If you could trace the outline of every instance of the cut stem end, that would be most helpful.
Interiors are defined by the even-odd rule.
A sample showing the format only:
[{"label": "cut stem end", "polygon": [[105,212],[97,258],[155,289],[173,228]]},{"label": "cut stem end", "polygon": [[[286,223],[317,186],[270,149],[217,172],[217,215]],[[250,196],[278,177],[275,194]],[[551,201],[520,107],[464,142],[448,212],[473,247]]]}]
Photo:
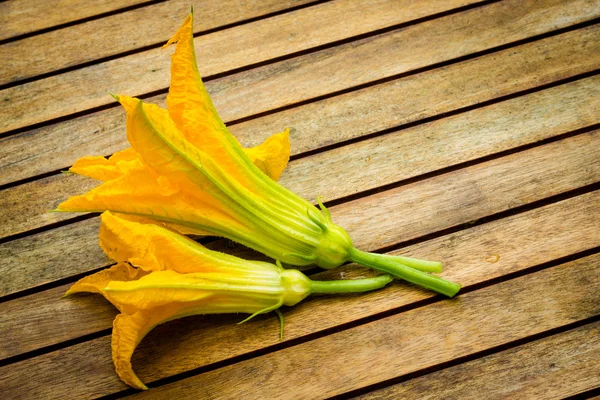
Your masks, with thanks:
[{"label": "cut stem end", "polygon": [[[422,264],[423,260],[414,259],[406,257],[391,256],[380,254],[364,252],[354,248],[350,252],[350,259],[355,262],[389,274],[407,281],[414,284],[447,296],[452,297],[457,294],[461,287],[459,284],[446,280],[400,262],[401,259],[408,260],[407,264],[418,265],[427,268],[427,264]],[[424,262],[427,263],[433,263],[428,267],[435,268],[436,263],[441,267],[441,264],[432,262]]]}]

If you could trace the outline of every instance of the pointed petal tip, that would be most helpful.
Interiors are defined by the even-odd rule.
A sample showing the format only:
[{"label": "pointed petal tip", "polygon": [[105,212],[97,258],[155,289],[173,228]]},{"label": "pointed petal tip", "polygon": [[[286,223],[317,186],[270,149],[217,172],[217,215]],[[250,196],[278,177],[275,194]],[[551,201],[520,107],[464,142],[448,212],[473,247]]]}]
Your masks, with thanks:
[{"label": "pointed petal tip", "polygon": [[124,95],[118,95],[116,98],[118,102],[122,105],[126,112],[129,113],[133,111],[136,107],[140,107],[141,106],[143,102],[139,99],[135,97],[132,97]]},{"label": "pointed petal tip", "polygon": [[184,21],[176,33],[168,40],[166,44],[162,46],[163,49],[174,43],[178,42],[181,38],[182,32],[186,25],[190,24],[192,25],[191,29],[193,32],[193,6],[191,6],[190,14],[186,17]]}]

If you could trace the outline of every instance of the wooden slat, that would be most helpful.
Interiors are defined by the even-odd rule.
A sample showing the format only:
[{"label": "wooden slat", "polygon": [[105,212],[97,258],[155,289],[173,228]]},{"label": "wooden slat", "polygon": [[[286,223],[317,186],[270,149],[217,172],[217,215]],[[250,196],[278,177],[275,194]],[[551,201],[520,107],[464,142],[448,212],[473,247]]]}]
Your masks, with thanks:
[{"label": "wooden slat", "polygon": [[[188,0],[176,0],[147,7],[78,25],[32,38],[19,41],[0,47],[0,59],[4,60],[5,67],[0,74],[0,84],[28,78],[147,46],[162,44],[173,35],[179,24],[189,12],[192,3]],[[279,29],[288,30],[287,35],[298,34],[292,39],[306,46],[311,46],[311,39],[325,37],[332,41],[385,27],[474,2],[476,0],[430,0],[417,6],[405,0],[372,0],[369,5],[351,0],[340,0],[315,6],[308,14],[326,19],[326,25],[306,26],[306,30],[298,31],[297,27],[305,21],[297,21],[298,26],[283,25]],[[313,0],[272,0],[256,2],[242,2],[235,0],[211,0],[196,3],[195,32],[201,32],[315,1]],[[59,46],[53,45],[66,38],[70,39]],[[293,22],[293,18],[287,17],[283,22]],[[294,18],[301,19],[302,13]],[[313,16],[312,23],[317,23]]]},{"label": "wooden slat", "polygon": [[[279,398],[290,386],[294,386],[294,398],[314,397],[316,389],[322,398],[428,367],[593,316],[599,313],[600,256],[596,255],[550,269],[407,312],[204,374],[176,383],[178,389],[195,398],[217,396],[228,398],[252,397]],[[253,321],[241,326],[234,325],[235,318],[205,318],[195,317],[181,320],[155,328],[143,342],[133,361],[137,373],[148,382],[158,376],[168,376],[199,364],[209,364],[217,357],[226,359],[236,354],[238,349],[254,344],[258,349],[276,343],[277,322],[272,318]],[[20,393],[29,397],[98,396],[126,388],[112,371],[109,338],[104,337],[3,367],[5,394]],[[323,328],[345,322],[348,317],[357,318],[369,312],[399,307],[411,296],[413,301],[428,295],[414,291],[405,291],[403,285],[397,284],[380,291],[358,296],[316,298],[285,312],[287,332],[308,332],[316,325]],[[483,269],[479,260],[472,270],[485,278],[490,268]],[[164,395],[171,385],[149,391],[146,395]],[[202,387],[209,389],[206,393],[199,393]],[[280,385],[284,380],[290,385]]]},{"label": "wooden slat", "polygon": [[556,399],[563,398],[592,389],[600,385],[600,323],[597,322],[486,357],[367,394],[358,398],[362,400],[373,399],[389,400],[394,399],[483,399]]},{"label": "wooden slat", "polygon": [[[258,74],[258,82],[262,81],[263,75],[281,72],[278,68],[285,65],[285,74],[276,75],[278,85],[268,87],[268,95],[256,96],[256,88],[252,93],[252,101],[235,101],[235,107],[222,107],[216,102],[217,108],[224,111],[224,119],[235,119],[272,109],[275,103],[282,105],[293,103],[449,59],[591,19],[600,15],[600,4],[582,0],[567,4],[559,0],[552,0],[543,4],[531,1],[509,0],[442,18],[408,28],[336,47],[254,71],[237,78],[236,85],[245,85],[243,78]],[[113,102],[107,95],[106,91],[139,94],[168,87],[168,52],[157,49],[3,90],[0,94],[5,102],[0,112],[0,131],[4,132]],[[206,76],[262,61],[294,51],[294,43],[289,43],[289,34],[281,39],[281,27],[286,25],[279,18],[294,16],[294,25],[306,33],[307,27],[299,23],[297,15],[310,12],[311,8],[237,27],[197,38],[201,72]],[[308,21],[319,21],[318,15],[310,15]],[[222,57],[223,48],[227,48],[227,58]],[[235,89],[235,96],[242,96],[240,90]],[[249,53],[248,47],[261,50]],[[132,70],[137,78],[132,81]],[[462,43],[454,47],[449,43]]]},{"label": "wooden slat", "polygon": [[[370,250],[392,245],[422,233],[439,230],[513,208],[600,181],[600,130],[520,153],[463,169],[424,181],[408,185],[342,204],[332,210],[332,218],[344,215],[344,222],[340,224],[350,232],[358,231],[370,240],[360,245],[363,249]],[[400,230],[396,220],[404,219]],[[586,146],[598,147],[598,150],[587,150]],[[407,214],[413,215],[409,220]]]},{"label": "wooden slat", "polygon": [[[388,191],[330,208],[334,221],[347,228],[358,248],[370,250],[391,245],[474,220],[597,181],[600,176],[600,131],[586,134],[443,175],[427,180]],[[12,346],[4,346],[4,358],[82,335],[90,332],[87,324],[78,322],[79,304],[68,304],[68,300],[57,301],[58,292],[51,291],[39,293],[6,303],[3,309],[10,310],[0,333]],[[432,258],[436,254],[422,253],[421,257]],[[84,309],[86,315],[82,319],[86,322],[89,317]],[[54,332],[54,336],[48,336],[46,332]],[[592,242],[597,243],[597,238],[590,238]]]},{"label": "wooden slat", "polygon": [[600,311],[600,256],[596,255],[461,296],[454,301],[445,301],[380,320],[258,358],[242,362],[136,395],[142,398],[165,398],[182,392],[192,397],[209,397],[213,399],[242,398],[282,398],[291,395],[296,399],[325,398],[386,380],[564,325],[597,315]]},{"label": "wooden slat", "polygon": [[[98,239],[99,219],[95,218],[75,224],[63,229],[56,230],[53,235],[39,234],[30,236],[21,240],[0,244],[0,273],[3,277],[0,281],[0,296],[5,296],[9,294],[24,290],[76,274],[85,272],[111,264],[110,259],[106,257],[98,245]],[[84,252],[77,251],[77,247],[86,248]]]},{"label": "wooden slat", "polygon": [[[264,117],[231,128],[243,143],[256,144],[265,139],[268,134],[279,131],[285,126],[292,127],[292,151],[296,154],[329,144],[367,134],[478,102],[564,77],[600,66],[592,55],[598,44],[588,40],[578,32],[505,51],[460,64],[321,101]],[[108,155],[127,146],[124,130],[124,119],[122,110],[115,108],[20,134],[0,140],[0,184],[67,167],[79,157],[90,154]],[[236,106],[237,98],[228,99],[224,90],[234,77],[209,82],[208,86],[227,121],[230,116],[227,110]],[[281,74],[270,74],[262,81],[267,83]],[[162,103],[164,95],[149,100]],[[538,45],[553,43],[548,49]],[[275,93],[283,96],[287,89]],[[479,79],[467,79],[474,75]],[[333,132],[323,136],[321,132]],[[564,60],[575,60],[571,64]],[[245,92],[252,98],[251,91]],[[33,140],[37,146],[30,146]]]},{"label": "wooden slat", "polygon": [[48,0],[42,1],[18,0],[0,2],[0,40],[2,40],[45,29],[112,11],[118,10],[130,6],[145,3],[149,0],[97,0],[92,2],[81,0]]},{"label": "wooden slat", "polygon": [[[600,75],[478,109],[441,120],[361,142],[292,162],[283,176],[283,183],[300,190],[301,194],[311,199],[320,194],[329,200],[415,176],[547,138],[587,126],[597,121],[598,117],[596,110],[600,109]],[[43,233],[0,245],[0,257],[3,261],[0,272],[5,278],[0,284],[0,295],[5,295],[106,265],[107,260],[96,245],[97,223],[95,219],[76,224],[71,227],[58,229],[56,233]],[[63,245],[60,252],[56,251],[55,242],[67,243],[69,235],[79,237],[77,243]],[[51,192],[59,193],[70,190],[74,193],[83,189],[79,186],[60,190],[54,185]],[[68,182],[96,184],[92,181],[79,180],[73,181],[67,178]],[[362,165],[361,174],[354,174],[356,165]],[[411,154],[398,157],[402,152]],[[69,258],[62,257],[65,252]]]},{"label": "wooden slat", "polygon": [[[166,51],[158,48],[22,85],[17,88],[3,90],[0,94],[6,101],[5,105],[19,113],[19,121],[6,121],[7,126],[0,125],[1,132],[89,108],[109,104],[113,101],[105,99],[107,90],[118,93],[142,94],[166,88],[169,83],[170,54],[173,50]],[[247,24],[196,38],[195,42],[201,71],[204,77],[265,61],[352,36],[354,31],[369,31],[368,27],[358,28],[363,22],[367,23],[379,20],[371,18],[364,20],[360,18],[353,22],[354,28],[348,31],[346,24],[341,24],[340,10],[332,9],[326,14],[315,11],[321,8],[311,7]],[[35,105],[30,102],[23,102],[26,92],[30,96],[35,94],[47,108],[41,112],[35,112],[37,116],[25,111]],[[52,87],[59,91],[51,96],[44,96],[40,91],[44,92]],[[51,106],[55,99],[62,98],[63,106]],[[398,22],[406,21],[403,13],[391,13],[399,17]],[[131,71],[136,71],[136,80],[131,80]],[[338,28],[331,31],[330,26]],[[225,50],[227,57],[222,57]]]},{"label": "wooden slat", "polygon": [[292,395],[296,399],[322,398],[342,393],[425,368],[567,324],[597,315],[600,311],[600,256],[596,255],[464,295],[453,301],[445,301],[387,318],[261,357],[243,362],[139,394],[143,398],[164,398],[179,392],[194,397],[202,396],[214,399],[241,398],[280,398]]},{"label": "wooden slat", "polygon": [[[314,118],[320,113],[312,104],[298,112],[305,120],[291,120],[290,126],[299,128],[293,135],[302,142],[299,147],[305,147],[322,132],[345,132],[339,140],[361,133],[371,122],[373,131],[383,124],[391,125],[415,120],[490,99],[501,94],[506,94],[576,73],[582,73],[600,65],[589,45],[593,42],[600,52],[600,41],[590,41],[588,36],[600,34],[600,25],[587,29],[574,32],[527,45],[466,63],[393,82],[382,87],[378,91],[374,88],[366,93],[354,93],[350,96],[330,102],[332,113],[320,118]],[[8,236],[70,218],[75,214],[47,213],[70,195],[84,192],[96,184],[81,177],[56,175],[5,190],[0,202],[0,219],[7,221],[0,229],[0,236]],[[243,132],[257,132],[255,126],[243,126]],[[311,199],[318,195],[323,195],[330,200],[327,191],[308,195]],[[332,114],[353,115],[339,121]],[[472,77],[480,71],[483,82]],[[297,186],[292,188],[306,196],[306,190],[299,190]],[[20,202],[24,197],[32,200],[27,202]],[[598,120],[595,112],[590,118]],[[270,127],[268,116],[264,122]],[[404,93],[415,93],[412,98]],[[321,135],[321,142],[328,136]],[[389,183],[378,181],[379,185]],[[121,127],[121,137],[125,136]],[[289,185],[284,177],[284,184]],[[296,147],[296,139],[292,145]]]}]

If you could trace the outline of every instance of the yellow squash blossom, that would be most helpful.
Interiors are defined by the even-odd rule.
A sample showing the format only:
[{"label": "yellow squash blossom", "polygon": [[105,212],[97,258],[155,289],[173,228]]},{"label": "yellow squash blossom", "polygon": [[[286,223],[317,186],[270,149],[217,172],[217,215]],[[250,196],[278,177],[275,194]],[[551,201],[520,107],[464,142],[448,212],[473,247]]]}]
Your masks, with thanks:
[{"label": "yellow squash blossom", "polygon": [[[127,135],[136,157],[136,167],[117,167],[109,173],[100,172],[105,183],[83,195],[73,197],[58,206],[58,211],[91,212],[110,211],[154,220],[186,234],[207,234],[227,237],[287,264],[300,266],[314,264],[324,268],[333,268],[347,261],[355,261],[449,296],[458,292],[461,286],[428,273],[441,271],[441,263],[362,252],[354,247],[347,231],[332,222],[328,211],[320,203],[320,209],[277,183],[256,166],[221,120],[205,88],[198,70],[193,45],[191,14],[167,44],[178,42],[172,58],[171,84],[167,98],[167,110],[124,95],[115,97],[127,111]],[[104,169],[105,160],[97,164],[87,162],[85,175],[95,176],[95,168]],[[126,158],[132,154],[127,153],[118,157]]]},{"label": "yellow squash blossom", "polygon": [[131,357],[136,347],[146,334],[156,325],[171,320],[197,314],[234,313],[247,313],[252,314],[245,321],[258,314],[276,311],[283,305],[293,306],[312,293],[337,293],[360,292],[381,288],[392,280],[387,275],[374,278],[337,281],[313,281],[297,270],[285,269],[269,263],[243,260],[233,256],[209,250],[188,238],[155,224],[145,224],[121,218],[106,212],[101,216],[100,245],[108,256],[118,262],[115,266],[82,279],[71,287],[67,295],[79,292],[94,292],[103,294],[121,312],[114,320],[112,338],[112,355],[116,370],[122,380],[134,388],[147,389],[132,370]]}]

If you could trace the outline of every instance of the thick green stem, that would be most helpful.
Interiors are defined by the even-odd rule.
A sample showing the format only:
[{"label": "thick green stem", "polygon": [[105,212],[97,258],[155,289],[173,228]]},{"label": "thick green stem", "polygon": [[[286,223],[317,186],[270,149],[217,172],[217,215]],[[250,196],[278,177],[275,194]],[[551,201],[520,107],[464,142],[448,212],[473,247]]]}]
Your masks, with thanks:
[{"label": "thick green stem", "polygon": [[390,274],[394,276],[423,287],[445,295],[452,298],[461,288],[459,284],[445,280],[433,275],[399,263],[395,257],[379,254],[364,252],[353,248],[350,252],[350,259],[355,262]]},{"label": "thick green stem", "polygon": [[384,255],[388,260],[397,262],[397,263],[425,272],[435,272],[437,273],[442,272],[442,263],[437,261],[431,261],[408,257],[398,256]]},{"label": "thick green stem", "polygon": [[393,278],[387,275],[377,277],[361,279],[345,280],[319,281],[310,281],[311,285],[311,293],[349,293],[364,292],[382,288],[387,284],[393,280]]}]

